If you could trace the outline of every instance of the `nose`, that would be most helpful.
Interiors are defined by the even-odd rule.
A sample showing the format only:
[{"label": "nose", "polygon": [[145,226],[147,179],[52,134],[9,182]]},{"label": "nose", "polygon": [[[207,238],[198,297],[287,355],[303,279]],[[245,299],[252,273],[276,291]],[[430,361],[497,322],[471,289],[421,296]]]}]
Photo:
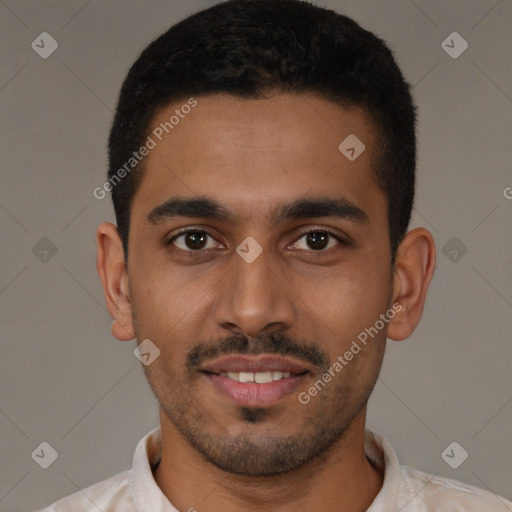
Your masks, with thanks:
[{"label": "nose", "polygon": [[293,302],[294,292],[286,285],[284,274],[277,269],[272,269],[268,251],[264,251],[256,260],[249,263],[237,255],[233,255],[233,266],[218,287],[213,310],[214,320],[220,327],[235,333],[243,333],[248,337],[252,337],[273,332],[287,330],[294,324],[296,317],[296,309]]}]

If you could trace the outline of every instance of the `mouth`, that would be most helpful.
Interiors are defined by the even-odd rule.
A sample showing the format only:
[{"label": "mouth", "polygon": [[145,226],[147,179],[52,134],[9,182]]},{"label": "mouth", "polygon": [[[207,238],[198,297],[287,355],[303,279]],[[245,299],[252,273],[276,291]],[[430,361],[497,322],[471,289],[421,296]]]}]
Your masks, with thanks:
[{"label": "mouth", "polygon": [[204,374],[215,390],[223,396],[228,398],[237,405],[248,407],[265,407],[273,404],[296,391],[310,372],[303,364],[295,360],[276,356],[263,355],[255,357],[245,356],[231,356],[220,359],[206,365],[200,371]]},{"label": "mouth", "polygon": [[244,383],[253,382],[261,384],[280,380],[284,378],[288,378],[291,376],[291,372],[287,371],[271,371],[249,372],[246,371],[242,372],[225,372],[218,374],[222,377],[226,377],[230,379],[235,381]]}]

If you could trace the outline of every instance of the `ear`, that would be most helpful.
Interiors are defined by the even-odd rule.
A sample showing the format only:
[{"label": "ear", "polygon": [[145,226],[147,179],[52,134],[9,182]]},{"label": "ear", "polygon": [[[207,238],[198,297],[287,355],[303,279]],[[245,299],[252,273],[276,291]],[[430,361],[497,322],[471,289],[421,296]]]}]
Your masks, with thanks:
[{"label": "ear", "polygon": [[394,340],[402,340],[410,336],[418,324],[422,314],[428,288],[434,272],[436,260],[436,252],[433,238],[429,231],[424,228],[417,228],[408,232],[398,247],[394,267],[393,290],[393,304],[397,304],[395,317],[389,323],[387,336]]},{"label": "ear", "polygon": [[97,252],[97,268],[102,284],[108,309],[113,319],[111,330],[114,337],[122,341],[127,341],[135,338],[128,282],[128,276],[125,262],[123,246],[115,225],[110,223],[101,223],[96,232]]}]

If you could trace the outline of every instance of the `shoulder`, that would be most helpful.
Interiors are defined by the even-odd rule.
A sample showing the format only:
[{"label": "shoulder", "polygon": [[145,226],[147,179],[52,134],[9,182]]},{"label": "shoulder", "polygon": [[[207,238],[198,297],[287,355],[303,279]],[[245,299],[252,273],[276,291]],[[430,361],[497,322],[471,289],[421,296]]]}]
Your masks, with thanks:
[{"label": "shoulder", "polygon": [[512,512],[512,502],[483,489],[454,480],[436,475],[429,474],[407,466],[400,466],[400,489],[399,494],[401,501],[400,505],[403,512],[428,512],[432,511],[453,512]]},{"label": "shoulder", "polygon": [[[129,505],[133,506],[130,493],[130,487],[132,470],[127,470],[61,499],[48,507],[37,512],[68,512],[76,510],[80,510],[80,512],[96,512],[100,510],[103,512],[116,512],[119,510],[130,510]],[[125,508],[119,508],[122,504]]]}]

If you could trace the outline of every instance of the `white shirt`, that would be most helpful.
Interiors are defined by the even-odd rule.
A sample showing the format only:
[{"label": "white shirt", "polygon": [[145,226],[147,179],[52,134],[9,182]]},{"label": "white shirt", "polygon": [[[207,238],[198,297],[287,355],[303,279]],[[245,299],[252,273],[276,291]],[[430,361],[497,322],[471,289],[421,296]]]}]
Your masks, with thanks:
[{"label": "white shirt", "polygon": [[[384,475],[383,486],[367,512],[512,512],[512,502],[481,489],[449,479],[431,475],[399,464],[394,449],[386,438],[374,431],[367,430],[364,445],[366,455]],[[158,426],[139,441],[133,460],[133,468],[87,488],[61,500],[39,512],[178,512],[161,491],[154,479],[152,471],[159,463],[161,456],[161,432]]]}]

